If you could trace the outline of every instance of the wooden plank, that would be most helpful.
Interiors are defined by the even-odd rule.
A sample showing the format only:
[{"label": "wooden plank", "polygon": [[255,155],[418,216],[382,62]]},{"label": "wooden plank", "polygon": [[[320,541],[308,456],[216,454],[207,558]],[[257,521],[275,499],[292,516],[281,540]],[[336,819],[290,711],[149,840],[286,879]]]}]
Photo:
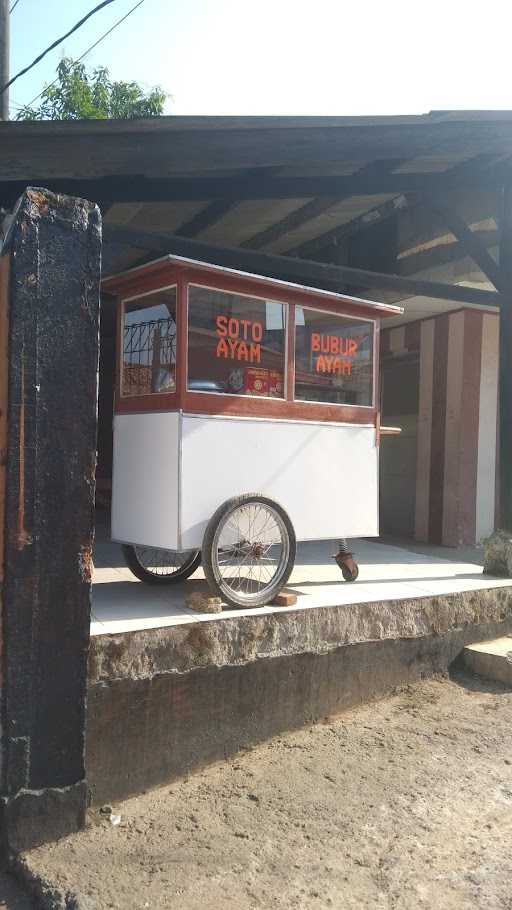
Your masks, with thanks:
[{"label": "wooden plank", "polygon": [[0,143],[3,175],[15,180],[34,176],[34,148],[40,165],[39,175],[48,179],[55,176],[158,173],[171,174],[269,165],[302,168],[337,162],[364,162],[380,157],[428,157],[447,161],[447,166],[461,155],[468,158],[483,152],[499,155],[510,150],[512,135],[512,117],[504,112],[470,114],[460,112],[456,114],[416,117],[324,118],[291,118],[285,117],[249,118],[181,117],[155,118],[144,121],[110,121],[15,123],[8,130],[0,123]]},{"label": "wooden plank", "polygon": [[4,579],[4,546],[5,524],[5,494],[6,472],[7,434],[8,406],[8,332],[10,255],[0,256],[0,584]]},{"label": "wooden plank", "polygon": [[282,280],[303,284],[338,292],[342,292],[347,287],[375,288],[406,293],[410,296],[423,295],[463,303],[471,303],[491,307],[499,306],[500,296],[497,292],[410,278],[349,267],[245,250],[239,248],[219,247],[171,235],[154,234],[105,224],[103,230],[105,242],[123,243],[152,253],[156,256],[164,254],[171,254]]}]

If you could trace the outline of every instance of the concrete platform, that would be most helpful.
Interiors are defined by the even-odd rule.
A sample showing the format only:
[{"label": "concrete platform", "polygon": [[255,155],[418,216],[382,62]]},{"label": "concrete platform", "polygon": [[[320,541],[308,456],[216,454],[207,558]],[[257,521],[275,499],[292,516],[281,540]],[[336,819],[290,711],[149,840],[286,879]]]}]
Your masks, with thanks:
[{"label": "concrete platform", "polygon": [[[301,611],[323,607],[349,607],[356,604],[407,600],[512,586],[512,579],[500,579],[482,575],[482,564],[461,560],[456,551],[444,551],[452,558],[441,558],[424,547],[422,553],[369,540],[351,541],[360,567],[360,575],[355,583],[345,583],[331,556],[336,550],[336,542],[304,543],[299,545],[296,563],[288,588],[298,595],[298,604],[288,608],[271,606],[244,610],[227,609],[221,614],[202,614],[191,611],[185,605],[186,595],[192,591],[208,591],[201,568],[185,583],[162,588],[155,588],[138,581],[125,566],[120,547],[106,539],[101,531],[96,547],[91,632],[93,636],[159,628],[184,624],[217,621],[222,617],[267,616],[287,610]],[[437,555],[440,548],[431,548]]]},{"label": "concrete platform", "polygon": [[401,547],[362,540],[353,543],[360,565],[360,578],[353,584],[345,583],[331,558],[335,543],[301,544],[290,586],[298,595],[297,606],[225,611],[220,614],[196,614],[185,607],[186,592],[206,587],[200,571],[184,585],[156,590],[135,580],[124,566],[118,546],[100,540],[97,548],[90,655],[86,764],[92,804],[111,802],[161,784],[280,733],[335,714],[433,674],[445,672],[467,645],[512,634],[512,580],[483,576],[481,563],[459,559],[454,551],[448,560],[423,547],[421,554]]},{"label": "concrete platform", "polygon": [[463,657],[465,665],[469,670],[479,675],[505,684],[512,687],[512,634],[500,638],[468,645],[464,648]]}]

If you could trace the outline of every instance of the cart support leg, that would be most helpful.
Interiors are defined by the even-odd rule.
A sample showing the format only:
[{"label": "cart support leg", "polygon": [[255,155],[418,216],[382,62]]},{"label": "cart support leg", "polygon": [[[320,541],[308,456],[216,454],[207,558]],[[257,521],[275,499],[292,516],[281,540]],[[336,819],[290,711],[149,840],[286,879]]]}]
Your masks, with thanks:
[{"label": "cart support leg", "polygon": [[358,566],[353,557],[352,553],[349,549],[348,543],[345,538],[340,539],[338,544],[339,548],[338,552],[334,557],[337,564],[342,571],[345,580],[355,580],[358,574]]}]

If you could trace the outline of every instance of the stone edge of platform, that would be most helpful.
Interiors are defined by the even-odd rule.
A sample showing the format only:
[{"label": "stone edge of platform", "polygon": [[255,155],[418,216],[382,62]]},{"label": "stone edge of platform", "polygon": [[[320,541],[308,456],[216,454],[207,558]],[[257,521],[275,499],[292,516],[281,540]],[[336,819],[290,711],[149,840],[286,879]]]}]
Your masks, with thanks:
[{"label": "stone edge of platform", "polygon": [[193,622],[157,628],[96,636],[91,639],[89,659],[89,686],[117,679],[147,679],[165,673],[187,673],[198,668],[238,666],[258,660],[309,653],[320,654],[348,645],[391,640],[441,636],[462,627],[469,633],[466,643],[479,640],[477,629],[473,638],[469,628],[490,624],[499,627],[508,620],[512,620],[512,586],[481,589],[436,596],[314,608],[231,618],[227,616],[202,623]]}]

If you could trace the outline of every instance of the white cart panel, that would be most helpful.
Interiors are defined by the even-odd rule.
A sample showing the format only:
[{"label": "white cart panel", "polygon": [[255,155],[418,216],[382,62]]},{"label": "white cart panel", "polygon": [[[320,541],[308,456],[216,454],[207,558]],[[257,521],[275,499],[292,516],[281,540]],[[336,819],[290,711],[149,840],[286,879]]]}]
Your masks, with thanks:
[{"label": "white cart panel", "polygon": [[181,549],[200,547],[207,522],[219,505],[229,498],[243,493],[258,492],[275,499],[287,510],[299,540],[378,535],[378,452],[375,427],[231,418],[184,416],[182,428],[181,486]]},{"label": "white cart panel", "polygon": [[179,446],[180,416],[176,413],[117,414],[114,419],[113,481],[112,500],[112,539],[130,543],[172,549],[178,549],[178,521],[179,511],[178,488]]}]

